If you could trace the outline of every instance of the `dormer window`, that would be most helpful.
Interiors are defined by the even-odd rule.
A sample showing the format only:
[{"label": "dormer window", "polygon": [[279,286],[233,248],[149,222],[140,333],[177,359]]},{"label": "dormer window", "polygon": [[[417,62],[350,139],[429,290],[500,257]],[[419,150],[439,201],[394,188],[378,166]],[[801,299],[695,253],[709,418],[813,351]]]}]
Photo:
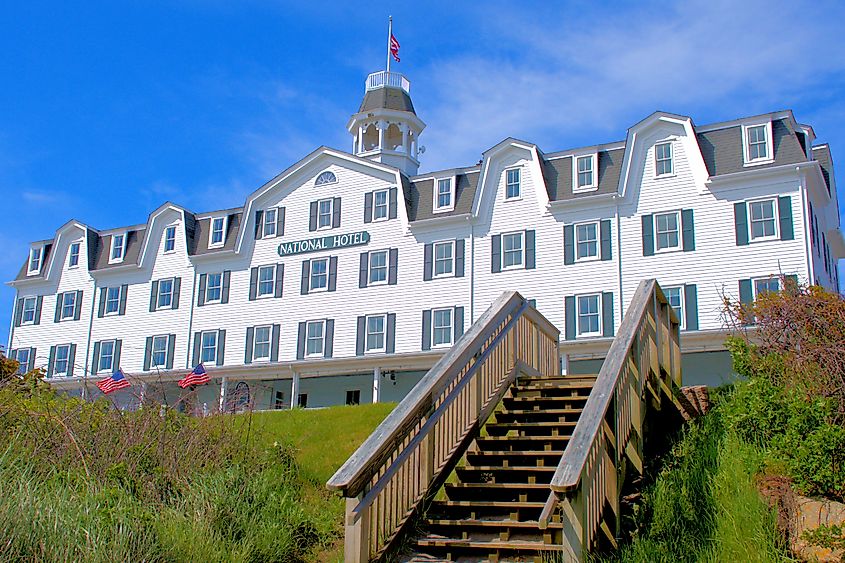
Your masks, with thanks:
[{"label": "dormer window", "polygon": [[674,174],[673,163],[673,159],[672,142],[663,142],[655,145],[655,173],[657,177],[666,176],[670,176]]},{"label": "dormer window", "polygon": [[437,212],[448,211],[454,209],[454,183],[452,178],[436,179],[436,188],[434,194],[434,211]]},{"label": "dormer window", "polygon": [[746,164],[756,164],[772,162],[773,158],[772,141],[772,126],[770,121],[766,123],[743,126],[744,159]]},{"label": "dormer window", "polygon": [[209,236],[209,248],[223,246],[225,235],[225,217],[215,217],[211,219],[211,228]]},{"label": "dormer window", "polygon": [[315,182],[315,186],[319,186],[329,184],[337,183],[337,179],[334,173],[330,171],[324,171],[316,178]]},{"label": "dormer window", "polygon": [[167,253],[175,251],[176,227],[174,226],[170,226],[165,229],[164,244],[164,252]]},{"label": "dormer window", "polygon": [[589,155],[579,156],[575,158],[574,176],[574,187],[573,191],[583,191],[590,190],[596,187],[595,161],[596,159],[594,154]]},{"label": "dormer window", "polygon": [[29,260],[28,264],[28,268],[27,275],[34,275],[39,273],[41,268],[42,261],[43,255],[43,247],[38,247],[36,248],[31,248]]},{"label": "dormer window", "polygon": [[109,263],[122,262],[125,255],[126,237],[125,233],[112,235],[110,256]]},{"label": "dormer window", "polygon": [[516,168],[506,170],[506,184],[505,199],[510,200],[519,199],[521,196],[521,169]]},{"label": "dormer window", "polygon": [[80,245],[79,241],[71,244],[69,250],[68,263],[68,267],[72,268],[77,267],[79,262]]},{"label": "dormer window", "polygon": [[262,238],[266,238],[275,237],[277,234],[277,224],[278,208],[269,208],[264,211],[263,218],[263,224],[261,228],[262,232]]}]

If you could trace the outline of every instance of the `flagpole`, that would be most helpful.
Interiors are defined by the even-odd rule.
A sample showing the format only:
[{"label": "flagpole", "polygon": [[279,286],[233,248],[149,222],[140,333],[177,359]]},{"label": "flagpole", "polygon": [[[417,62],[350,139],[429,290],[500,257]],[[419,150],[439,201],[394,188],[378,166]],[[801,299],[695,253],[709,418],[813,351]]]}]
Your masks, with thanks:
[{"label": "flagpole", "polygon": [[[387,40],[387,59],[386,68],[388,75],[390,71],[391,55],[391,48],[392,26],[392,16],[389,16],[389,28]],[[387,81],[387,78],[384,79]]]}]

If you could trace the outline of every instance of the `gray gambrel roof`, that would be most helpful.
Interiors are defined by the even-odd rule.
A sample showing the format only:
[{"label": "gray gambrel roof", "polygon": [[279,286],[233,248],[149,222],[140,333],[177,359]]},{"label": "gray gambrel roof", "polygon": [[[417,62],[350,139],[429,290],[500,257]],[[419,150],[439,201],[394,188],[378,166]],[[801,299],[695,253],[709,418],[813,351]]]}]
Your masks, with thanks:
[{"label": "gray gambrel roof", "polygon": [[[697,133],[697,138],[703,158],[710,176],[716,176],[744,171],[743,160],[743,150],[742,125],[737,125],[711,131]],[[807,161],[806,153],[802,148],[802,143],[806,143],[802,132],[796,132],[786,119],[773,119],[772,124],[772,134],[774,158],[773,162],[759,166],[768,167]]]}]

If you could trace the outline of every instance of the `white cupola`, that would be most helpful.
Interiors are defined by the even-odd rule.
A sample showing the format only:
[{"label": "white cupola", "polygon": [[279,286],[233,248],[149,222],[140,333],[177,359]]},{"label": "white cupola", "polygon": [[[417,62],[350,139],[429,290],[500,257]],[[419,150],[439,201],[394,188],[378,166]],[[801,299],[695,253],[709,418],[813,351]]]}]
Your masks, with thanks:
[{"label": "white cupola", "polygon": [[353,154],[399,168],[407,175],[412,176],[417,174],[419,167],[418,157],[420,149],[417,139],[426,125],[416,115],[409,93],[410,83],[402,74],[388,71],[380,71],[367,76],[365,95],[358,112],[350,118],[347,128],[353,138]]}]

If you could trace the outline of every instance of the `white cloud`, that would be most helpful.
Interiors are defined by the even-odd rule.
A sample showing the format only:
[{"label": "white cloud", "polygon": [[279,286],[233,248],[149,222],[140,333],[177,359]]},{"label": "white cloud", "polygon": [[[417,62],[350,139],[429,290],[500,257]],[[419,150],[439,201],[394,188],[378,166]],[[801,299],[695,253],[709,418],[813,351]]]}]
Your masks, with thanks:
[{"label": "white cloud", "polygon": [[59,192],[36,190],[25,190],[20,193],[22,199],[28,203],[35,204],[40,204],[51,205],[67,199],[67,193]]}]

